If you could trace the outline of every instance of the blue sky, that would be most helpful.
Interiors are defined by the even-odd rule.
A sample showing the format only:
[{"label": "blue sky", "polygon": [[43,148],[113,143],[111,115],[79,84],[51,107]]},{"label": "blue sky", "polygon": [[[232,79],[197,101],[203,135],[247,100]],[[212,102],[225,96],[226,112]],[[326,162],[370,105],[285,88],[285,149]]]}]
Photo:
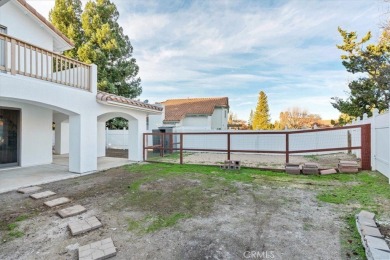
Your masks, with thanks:
[{"label": "blue sky", "polygon": [[[340,61],[341,52],[334,45],[342,43],[336,27],[358,32],[361,37],[368,31],[372,30],[374,41],[379,35],[381,26],[386,20],[389,6],[382,0],[252,0],[178,1],[114,0],[120,14],[119,22],[129,37],[134,48],[133,54],[140,68],[143,91],[140,99],[156,102],[172,98],[228,96],[231,111],[237,114],[239,118],[247,120],[251,109],[255,109],[259,91],[263,90],[267,94],[272,120],[278,119],[279,113],[290,107],[297,106],[320,115],[324,119],[338,118],[339,112],[329,104],[333,96],[346,97],[347,84],[354,77],[346,72]],[[46,17],[54,4],[54,0],[32,0],[27,1]]]}]

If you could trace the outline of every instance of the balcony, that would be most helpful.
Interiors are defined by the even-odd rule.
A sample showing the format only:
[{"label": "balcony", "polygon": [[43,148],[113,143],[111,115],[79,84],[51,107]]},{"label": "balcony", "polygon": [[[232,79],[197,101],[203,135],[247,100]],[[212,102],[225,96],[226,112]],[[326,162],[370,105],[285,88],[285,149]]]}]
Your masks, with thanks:
[{"label": "balcony", "polygon": [[24,76],[46,81],[64,85],[82,90],[91,91],[91,65],[86,64],[78,61],[41,48],[10,36],[0,33],[0,71],[2,71],[14,75],[18,74]]}]

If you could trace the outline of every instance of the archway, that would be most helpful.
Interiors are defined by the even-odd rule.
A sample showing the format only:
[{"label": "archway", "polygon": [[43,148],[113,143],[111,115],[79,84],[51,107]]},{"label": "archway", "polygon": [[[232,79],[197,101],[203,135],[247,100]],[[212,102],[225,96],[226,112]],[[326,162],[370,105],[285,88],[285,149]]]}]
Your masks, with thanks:
[{"label": "archway", "polygon": [[[97,157],[112,156],[112,154],[107,154],[107,147],[111,146],[111,148],[120,148],[117,150],[127,150],[127,159],[134,161],[139,161],[142,157],[142,147],[140,147],[139,134],[138,123],[139,125],[138,119],[129,114],[122,112],[109,112],[102,115],[98,116],[97,121],[98,132],[97,137]],[[107,121],[115,118],[122,118],[123,120],[127,120],[127,128],[120,130],[116,129],[118,136],[122,141],[121,143],[119,139],[117,143],[111,143],[111,145],[107,142]],[[122,158],[124,153],[122,153]]]}]

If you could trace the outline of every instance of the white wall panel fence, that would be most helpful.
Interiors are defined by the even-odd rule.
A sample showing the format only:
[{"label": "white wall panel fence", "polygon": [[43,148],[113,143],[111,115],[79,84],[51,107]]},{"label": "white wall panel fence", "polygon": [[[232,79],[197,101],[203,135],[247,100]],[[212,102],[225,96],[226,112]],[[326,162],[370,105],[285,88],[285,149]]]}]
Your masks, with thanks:
[{"label": "white wall panel fence", "polygon": [[390,179],[390,139],[389,141],[390,133],[390,127],[389,129],[390,121],[390,113],[388,112],[382,114],[378,114],[378,110],[375,109],[373,112],[373,116],[368,118],[365,113],[362,120],[357,120],[353,121],[352,125],[371,124],[371,156],[372,170],[376,170],[380,172],[386,176]]}]

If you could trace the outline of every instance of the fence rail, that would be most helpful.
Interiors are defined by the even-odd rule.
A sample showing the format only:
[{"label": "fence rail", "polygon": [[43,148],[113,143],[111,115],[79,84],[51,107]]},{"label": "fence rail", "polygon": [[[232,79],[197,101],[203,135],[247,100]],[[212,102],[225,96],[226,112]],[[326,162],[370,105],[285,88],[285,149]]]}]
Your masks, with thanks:
[{"label": "fence rail", "polygon": [[80,89],[90,91],[90,80],[91,66],[89,65],[44,49],[5,34],[0,33],[0,71],[5,71],[15,75],[17,74],[46,81],[52,82]]},{"label": "fence rail", "polygon": [[148,151],[158,152],[161,157],[174,152],[179,152],[179,162],[183,165],[183,152],[215,152],[226,153],[226,159],[230,160],[232,154],[236,153],[255,154],[278,154],[285,155],[285,163],[290,163],[290,155],[309,153],[318,153],[344,151],[360,150],[361,160],[361,168],[365,170],[371,169],[370,124],[365,125],[353,126],[336,128],[295,131],[267,131],[263,132],[259,131],[244,132],[240,131],[230,132],[194,132],[172,133],[144,133],[143,142],[143,157],[144,161],[150,161],[148,158]]}]

